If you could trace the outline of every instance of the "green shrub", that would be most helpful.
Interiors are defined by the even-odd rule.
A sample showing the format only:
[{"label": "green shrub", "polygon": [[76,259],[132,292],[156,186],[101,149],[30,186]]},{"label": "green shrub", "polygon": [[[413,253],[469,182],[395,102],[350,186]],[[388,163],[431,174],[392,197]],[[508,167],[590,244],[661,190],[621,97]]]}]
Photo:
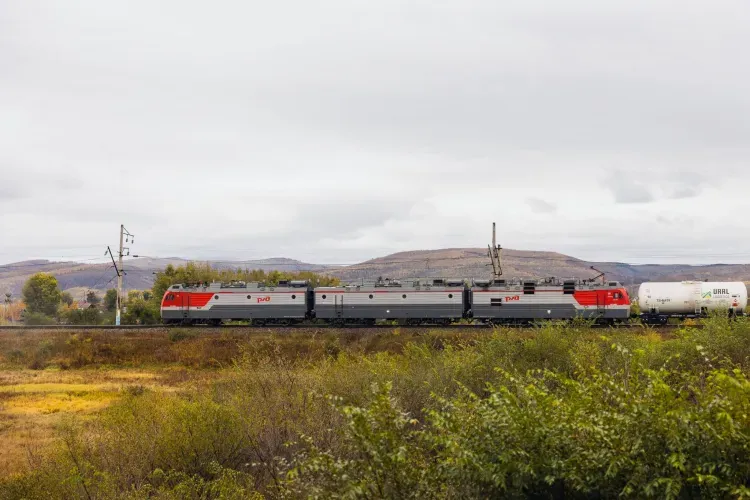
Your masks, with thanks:
[{"label": "green shrub", "polygon": [[171,342],[178,342],[187,339],[195,338],[198,334],[197,331],[188,329],[180,328],[174,328],[169,331],[168,337]]},{"label": "green shrub", "polygon": [[503,382],[490,388],[490,396],[483,398],[467,391],[455,398],[441,400],[439,408],[430,412],[426,426],[419,430],[417,421],[399,410],[389,391],[379,392],[367,407],[343,407],[345,444],[336,451],[322,450],[310,441],[307,453],[299,455],[297,466],[289,472],[287,488],[292,494],[326,498],[561,498],[565,497],[696,498],[742,497],[750,493],[745,483],[750,475],[750,383],[740,370],[713,370],[698,389],[699,376],[681,375],[677,388],[666,382],[671,375],[667,370],[654,371],[640,367],[628,375],[629,387],[624,387],[621,374],[598,373],[580,381],[542,369],[523,374],[501,371]]},{"label": "green shrub", "polygon": [[57,321],[52,317],[38,312],[33,313],[25,313],[23,318],[24,320],[24,324],[32,326],[36,326],[55,325]]},{"label": "green shrub", "polygon": [[83,309],[71,309],[65,312],[62,316],[63,321],[68,324],[77,325],[97,325],[101,323],[102,319],[101,311],[96,308],[91,307]]},{"label": "green shrub", "polygon": [[[91,420],[66,427],[61,434],[64,445],[32,472],[0,483],[0,498],[42,498],[46,487],[53,497],[209,498],[250,496],[340,498],[614,498],[750,498],[747,482],[750,472],[750,321],[715,318],[704,320],[702,329],[686,327],[670,335],[647,328],[627,331],[592,329],[585,325],[544,324],[528,330],[498,329],[486,336],[459,337],[444,332],[406,338],[405,332],[361,339],[328,336],[273,337],[241,344],[223,334],[179,342],[198,334],[194,329],[170,329],[169,339],[183,360],[194,356],[197,363],[207,363],[212,354],[230,346],[242,354],[218,381],[170,393],[125,389],[122,399]],[[112,340],[91,342],[91,336],[69,335],[66,344],[34,344],[34,356],[41,364],[57,360],[63,348],[72,360],[114,356],[119,348]]]}]

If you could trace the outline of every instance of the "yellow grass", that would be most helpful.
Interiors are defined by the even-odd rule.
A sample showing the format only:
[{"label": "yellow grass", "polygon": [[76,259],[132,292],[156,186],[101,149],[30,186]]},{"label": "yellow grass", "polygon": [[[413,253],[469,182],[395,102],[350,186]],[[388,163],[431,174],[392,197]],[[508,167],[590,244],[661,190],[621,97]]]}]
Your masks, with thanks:
[{"label": "yellow grass", "polygon": [[117,393],[88,392],[79,390],[75,392],[50,392],[38,394],[24,394],[14,398],[4,405],[2,413],[7,416],[24,416],[24,417],[55,414],[60,412],[67,413],[88,413],[104,408],[117,397]]},{"label": "yellow grass", "polygon": [[[57,441],[55,429],[64,417],[74,415],[80,418],[89,418],[115,401],[131,386],[142,386],[154,390],[168,392],[206,378],[206,374],[189,373],[179,370],[156,368],[152,370],[103,369],[74,370],[64,371],[53,369],[39,371],[23,369],[15,370],[0,370],[0,451],[0,477],[26,470],[33,466],[37,457]],[[219,374],[215,373],[208,378],[214,378]]]}]

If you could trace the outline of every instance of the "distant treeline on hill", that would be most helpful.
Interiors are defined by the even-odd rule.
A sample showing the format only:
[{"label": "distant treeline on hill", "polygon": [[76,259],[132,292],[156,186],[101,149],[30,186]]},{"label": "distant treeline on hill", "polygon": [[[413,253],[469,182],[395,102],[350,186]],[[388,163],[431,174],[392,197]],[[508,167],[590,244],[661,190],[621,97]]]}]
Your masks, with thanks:
[{"label": "distant treeline on hill", "polygon": [[314,286],[331,286],[340,284],[339,278],[320,275],[310,271],[290,272],[270,271],[243,269],[220,269],[212,267],[209,263],[189,263],[184,266],[175,267],[171,265],[167,266],[164,271],[157,273],[152,290],[153,296],[160,300],[169,286],[175,283],[218,282],[242,281],[249,282],[263,282],[273,286],[282,280],[307,280]]}]

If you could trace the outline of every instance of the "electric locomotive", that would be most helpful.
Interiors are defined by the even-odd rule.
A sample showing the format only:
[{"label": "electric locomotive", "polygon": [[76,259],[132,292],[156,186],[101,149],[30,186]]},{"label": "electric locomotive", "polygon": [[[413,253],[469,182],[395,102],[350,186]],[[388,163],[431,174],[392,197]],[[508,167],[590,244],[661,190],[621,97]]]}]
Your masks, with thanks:
[{"label": "electric locomotive", "polygon": [[167,323],[198,324],[218,324],[226,320],[250,320],[255,325],[273,324],[283,325],[310,320],[338,325],[353,324],[373,324],[379,320],[397,320],[408,325],[449,324],[463,319],[492,324],[515,324],[546,320],[563,320],[581,317],[595,320],[600,323],[612,323],[628,319],[630,312],[630,301],[626,289],[617,282],[596,283],[592,280],[474,280],[469,287],[464,279],[431,278],[402,281],[382,279],[373,282],[331,287],[311,287],[307,281],[282,281],[275,285],[243,282],[222,283],[174,284],[164,293],[161,310],[163,321]]},{"label": "electric locomotive", "polygon": [[167,289],[162,300],[161,311],[163,322],[169,324],[218,324],[225,320],[251,320],[253,324],[289,324],[309,318],[309,306],[312,296],[308,281],[281,281],[275,285],[253,282],[176,284]]},{"label": "electric locomotive", "polygon": [[360,323],[373,324],[378,320],[401,320],[407,324],[447,324],[464,318],[468,305],[467,289],[463,279],[416,279],[403,282],[398,280],[380,279],[373,283],[365,283],[334,287],[318,287],[314,289],[314,317],[336,323]]},{"label": "electric locomotive", "polygon": [[628,319],[630,312],[630,301],[627,291],[619,282],[611,281],[601,284],[589,281],[569,280],[560,281],[554,278],[540,280],[474,280],[471,290],[472,318],[498,323],[511,323],[558,319],[572,319],[578,317],[595,320],[600,323],[612,323]]}]

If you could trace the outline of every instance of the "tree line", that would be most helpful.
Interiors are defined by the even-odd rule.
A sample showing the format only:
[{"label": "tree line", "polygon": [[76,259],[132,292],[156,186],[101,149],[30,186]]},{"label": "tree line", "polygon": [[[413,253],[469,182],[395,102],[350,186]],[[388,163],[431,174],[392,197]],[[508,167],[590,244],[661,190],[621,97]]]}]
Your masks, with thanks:
[{"label": "tree line", "polygon": [[[290,272],[254,270],[238,268],[234,269],[218,269],[207,263],[188,263],[183,266],[168,265],[163,271],[157,272],[151,290],[131,290],[122,300],[122,324],[154,324],[160,322],[160,306],[163,295],[172,284],[181,283],[246,281],[244,282],[263,282],[272,286],[283,280],[307,280],[314,286],[330,286],[339,284],[339,279],[306,271]],[[41,272],[35,274],[28,279],[22,290],[22,300],[24,305],[23,322],[30,325],[65,324],[84,324],[89,325],[114,324],[117,301],[117,291],[109,288],[102,298],[94,290],[86,293],[85,307],[81,307],[69,292],[61,291],[57,280],[52,274]]]}]

